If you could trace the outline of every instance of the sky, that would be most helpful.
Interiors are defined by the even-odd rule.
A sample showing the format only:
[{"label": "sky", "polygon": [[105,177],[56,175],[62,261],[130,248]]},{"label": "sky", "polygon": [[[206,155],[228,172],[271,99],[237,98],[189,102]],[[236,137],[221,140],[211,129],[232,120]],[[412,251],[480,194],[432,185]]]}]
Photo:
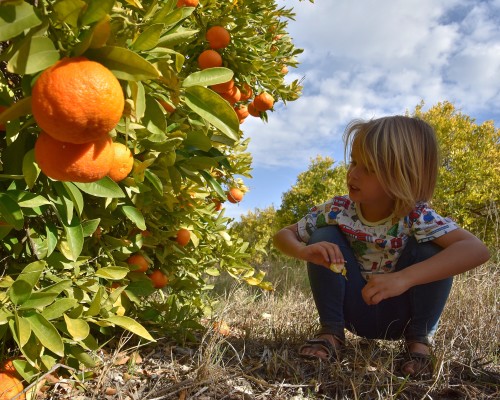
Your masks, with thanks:
[{"label": "sky", "polygon": [[494,120],[496,128],[500,127],[500,0],[315,0],[314,4],[306,0],[277,0],[278,4],[295,10],[295,21],[288,20],[288,31],[296,47],[305,50],[297,58],[299,62],[298,68],[290,68],[286,80],[303,79],[302,97],[285,105],[278,102],[266,123],[257,118],[248,117],[241,128],[245,137],[251,138],[248,150],[253,156],[253,179],[243,178],[249,190],[242,202],[236,205],[225,203],[226,215],[237,220],[248,212],[272,206],[279,209],[283,193],[295,185],[298,174],[307,170],[312,159],[319,155],[333,158],[336,162],[344,161],[342,135],[347,124],[354,119],[368,119],[410,112],[423,100],[425,110],[440,102],[451,101],[457,109],[481,123],[486,120]]}]

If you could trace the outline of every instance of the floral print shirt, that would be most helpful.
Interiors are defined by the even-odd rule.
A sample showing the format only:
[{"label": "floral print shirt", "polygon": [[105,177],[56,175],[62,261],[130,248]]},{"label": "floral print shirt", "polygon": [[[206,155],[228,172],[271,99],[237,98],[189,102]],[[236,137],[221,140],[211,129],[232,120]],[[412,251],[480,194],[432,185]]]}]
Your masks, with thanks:
[{"label": "floral print shirt", "polygon": [[298,222],[297,237],[303,242],[307,243],[313,231],[320,227],[331,224],[339,227],[350,243],[365,278],[374,273],[383,273],[392,272],[410,236],[414,236],[418,243],[431,241],[458,228],[452,220],[439,215],[425,203],[418,203],[414,209],[406,216],[402,218],[391,216],[381,221],[373,223],[364,220],[356,204],[347,196],[339,196],[331,199],[325,203],[311,208],[309,213]]}]

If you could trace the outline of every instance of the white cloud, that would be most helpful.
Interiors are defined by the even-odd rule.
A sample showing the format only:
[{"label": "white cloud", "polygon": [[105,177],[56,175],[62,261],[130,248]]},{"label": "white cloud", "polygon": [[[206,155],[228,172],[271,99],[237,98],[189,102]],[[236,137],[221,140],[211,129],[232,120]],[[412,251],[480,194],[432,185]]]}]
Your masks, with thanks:
[{"label": "white cloud", "polygon": [[342,158],[341,136],[347,123],[354,118],[369,118],[412,111],[422,99],[429,106],[445,100],[453,101],[465,113],[483,112],[493,105],[500,106],[500,29],[500,1],[426,0],[375,0],[317,0],[315,4],[295,1],[281,2],[288,7],[295,7],[296,21],[289,21],[289,30],[297,47],[304,48],[304,53],[298,56],[300,67],[292,73],[294,78],[303,77],[304,93],[300,99],[269,114],[269,123],[265,124],[257,120],[246,122],[243,128],[246,135],[252,138],[250,148],[256,166],[302,165],[306,168],[310,159],[318,154],[333,155],[335,159]]}]

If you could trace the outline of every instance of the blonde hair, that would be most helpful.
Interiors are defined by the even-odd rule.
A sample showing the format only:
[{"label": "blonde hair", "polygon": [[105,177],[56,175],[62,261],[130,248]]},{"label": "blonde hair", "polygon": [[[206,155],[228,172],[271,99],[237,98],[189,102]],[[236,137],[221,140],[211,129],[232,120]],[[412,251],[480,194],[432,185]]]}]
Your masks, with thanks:
[{"label": "blonde hair", "polygon": [[347,127],[344,134],[345,150],[345,157],[349,155],[353,148],[358,152],[364,165],[373,171],[384,189],[395,201],[395,215],[404,216],[413,209],[418,202],[429,201],[432,197],[436,184],[439,161],[437,140],[433,128],[423,120],[417,118],[404,116],[391,116],[368,121],[354,120]]}]

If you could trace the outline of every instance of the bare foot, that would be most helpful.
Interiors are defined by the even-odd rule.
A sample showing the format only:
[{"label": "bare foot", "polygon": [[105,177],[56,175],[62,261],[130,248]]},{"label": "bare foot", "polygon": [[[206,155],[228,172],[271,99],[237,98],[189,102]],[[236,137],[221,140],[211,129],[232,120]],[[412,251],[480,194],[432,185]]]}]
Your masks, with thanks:
[{"label": "bare foot", "polygon": [[334,335],[330,334],[322,334],[311,340],[313,342],[316,340],[325,340],[331,344],[332,350],[335,354],[330,351],[327,346],[323,345],[320,343],[311,343],[307,342],[301,347],[299,351],[299,355],[308,358],[318,358],[325,361],[331,358],[335,358],[338,354],[342,346],[342,342],[335,337]]}]

